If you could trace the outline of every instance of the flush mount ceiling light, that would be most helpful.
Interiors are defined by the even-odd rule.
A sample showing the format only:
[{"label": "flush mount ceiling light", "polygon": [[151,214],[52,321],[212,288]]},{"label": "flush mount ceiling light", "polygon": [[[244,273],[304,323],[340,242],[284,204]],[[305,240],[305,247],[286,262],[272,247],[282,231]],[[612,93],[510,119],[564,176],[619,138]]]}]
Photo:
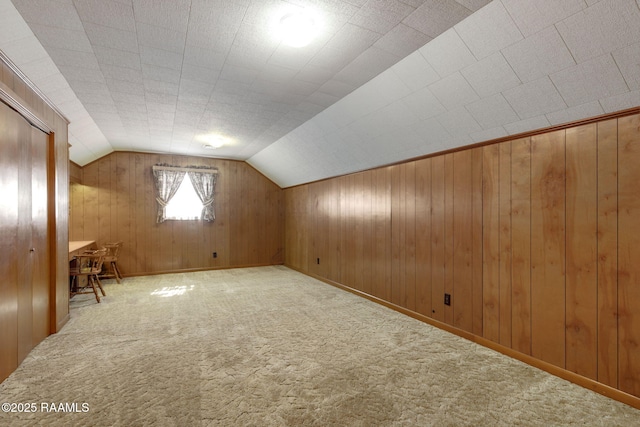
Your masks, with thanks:
[{"label": "flush mount ceiling light", "polygon": [[230,140],[227,138],[217,134],[208,134],[204,135],[195,136],[197,140],[203,143],[202,147],[208,149],[216,149],[229,144]]},{"label": "flush mount ceiling light", "polygon": [[319,31],[319,27],[318,18],[308,11],[296,11],[286,13],[278,20],[276,27],[276,31],[284,44],[293,47],[303,47],[309,44],[317,35]]}]

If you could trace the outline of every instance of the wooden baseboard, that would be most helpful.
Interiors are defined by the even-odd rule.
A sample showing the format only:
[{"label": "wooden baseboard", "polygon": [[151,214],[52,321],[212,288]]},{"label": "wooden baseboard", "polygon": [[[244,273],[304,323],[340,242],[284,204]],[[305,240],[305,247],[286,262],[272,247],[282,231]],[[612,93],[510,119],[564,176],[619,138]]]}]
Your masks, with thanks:
[{"label": "wooden baseboard", "polygon": [[311,277],[379,304],[423,322],[483,346],[520,361],[558,377],[640,410],[640,398],[596,381],[522,353],[466,331],[457,328],[429,317],[352,288],[336,282],[285,264],[289,268]]}]

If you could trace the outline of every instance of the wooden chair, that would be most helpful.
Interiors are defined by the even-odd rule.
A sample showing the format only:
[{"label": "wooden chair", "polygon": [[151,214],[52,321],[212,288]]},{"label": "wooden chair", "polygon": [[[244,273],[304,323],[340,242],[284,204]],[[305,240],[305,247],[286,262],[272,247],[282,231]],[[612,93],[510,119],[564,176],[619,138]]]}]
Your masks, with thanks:
[{"label": "wooden chair", "polygon": [[121,241],[114,243],[108,243],[103,245],[103,249],[107,250],[104,260],[104,271],[100,274],[99,278],[115,278],[118,284],[122,282],[123,278],[117,264],[117,261],[120,249],[124,243]]},{"label": "wooden chair", "polygon": [[98,292],[98,287],[104,297],[106,295],[98,276],[101,273],[105,256],[107,251],[104,249],[93,251],[88,251],[76,256],[73,264],[70,268],[71,284],[70,296],[72,297],[78,294],[94,294],[98,303],[100,303],[100,296]]}]

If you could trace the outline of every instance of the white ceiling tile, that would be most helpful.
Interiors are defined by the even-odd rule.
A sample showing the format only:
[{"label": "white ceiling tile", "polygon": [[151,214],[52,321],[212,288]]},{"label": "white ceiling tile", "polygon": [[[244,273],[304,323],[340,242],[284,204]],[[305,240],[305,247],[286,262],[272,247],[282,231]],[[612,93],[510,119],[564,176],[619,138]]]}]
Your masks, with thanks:
[{"label": "white ceiling tile", "polygon": [[351,19],[350,22],[356,25],[381,33],[386,33],[400,23],[406,17],[410,14],[415,11],[415,8],[398,0],[370,0],[365,3]]},{"label": "white ceiling tile", "polygon": [[162,27],[155,26],[139,22],[136,26],[137,34],[137,42],[142,45],[182,54],[185,49],[186,37],[186,32],[181,32]]},{"label": "white ceiling tile", "polygon": [[454,0],[427,0],[411,14],[402,21],[405,25],[409,26],[433,38],[441,34],[471,14],[471,11]]},{"label": "white ceiling tile", "polygon": [[135,32],[135,24],[133,12],[133,8],[129,5],[109,0],[74,0],[75,8],[82,21],[98,24],[127,31]]},{"label": "white ceiling tile", "polygon": [[141,69],[135,69],[116,66],[104,64],[100,66],[102,72],[101,74],[107,79],[128,81],[134,83],[142,84],[143,78]]},{"label": "white ceiling tile", "polygon": [[429,64],[419,52],[414,52],[395,64],[390,70],[398,76],[404,83],[408,87],[412,90],[418,90],[440,79],[440,77],[430,64]]},{"label": "white ceiling tile", "polygon": [[466,106],[466,108],[482,128],[486,130],[500,127],[507,124],[520,121],[519,117],[501,94],[495,95],[481,99]]},{"label": "white ceiling tile", "polygon": [[629,45],[631,40],[635,41],[640,40],[640,9],[635,0],[602,0],[602,1],[556,24],[558,30],[573,56],[578,63],[594,58]]},{"label": "white ceiling tile", "polygon": [[551,79],[569,107],[586,103],[592,101],[617,95],[629,90],[622,76],[611,55],[608,54],[603,56],[587,61],[551,75]]},{"label": "white ceiling tile", "polygon": [[412,53],[433,39],[433,38],[424,34],[419,31],[404,24],[400,23],[377,40],[373,46],[402,58]]},{"label": "white ceiling tile", "polygon": [[554,26],[552,26],[508,47],[502,51],[506,59],[518,76],[524,82],[531,81],[572,66],[575,62],[564,42]]},{"label": "white ceiling tile", "polygon": [[492,1],[490,0],[455,0],[459,3],[464,6],[468,9],[472,11],[476,11],[483,7]]},{"label": "white ceiling tile", "polygon": [[163,27],[177,31],[186,33],[187,24],[189,19],[189,15],[191,3],[189,0],[133,0],[133,8],[136,21],[159,27]]},{"label": "white ceiling tile", "polygon": [[507,10],[525,37],[533,34],[581,11],[585,7],[584,0],[538,0],[534,1],[526,0],[501,0]]},{"label": "white ceiling tile", "polygon": [[22,64],[35,61],[39,61],[47,56],[47,53],[35,37],[22,38],[14,41],[9,44],[3,46],[3,52],[16,64]]},{"label": "white ceiling tile", "polygon": [[197,66],[189,64],[183,64],[181,75],[181,79],[186,79],[203,82],[203,83],[214,84],[218,78],[220,74],[221,69],[214,69],[202,67]]},{"label": "white ceiling tile", "polygon": [[357,86],[371,79],[397,62],[400,58],[388,52],[372,47],[370,47],[353,60],[335,75],[335,79],[342,81],[353,86]]},{"label": "white ceiling tile", "polygon": [[505,130],[511,135],[519,134],[525,132],[532,131],[530,130],[545,128],[551,126],[546,116],[541,115],[539,116],[531,117],[524,120],[519,121],[504,125]]},{"label": "white ceiling tile", "polygon": [[147,46],[140,46],[140,54],[139,59],[141,63],[164,68],[167,68],[180,71],[182,67],[183,58],[181,54],[164,50],[154,48]]},{"label": "white ceiling tile", "polygon": [[[138,53],[138,39],[136,34],[137,33],[91,23],[87,23],[85,26],[86,39],[87,37],[92,46],[102,46],[114,49]],[[66,44],[65,48],[72,48],[67,45]]]},{"label": "white ceiling tile", "polygon": [[525,119],[556,111],[566,108],[567,106],[548,76],[534,81],[530,82],[502,92],[505,98],[518,114],[520,118]]},{"label": "white ceiling tile", "polygon": [[[19,11],[24,20],[36,25],[54,26],[63,29],[83,31],[83,25],[79,18],[72,1],[68,0],[66,1],[55,1],[55,7],[53,7],[45,13],[42,13],[42,5],[41,1],[25,1],[15,2],[16,7]],[[0,9],[0,13],[5,14],[11,11],[5,10]]]},{"label": "white ceiling tile", "polygon": [[508,136],[508,132],[501,126],[476,132],[469,134],[470,138],[475,142],[484,142],[503,137]]},{"label": "white ceiling tile", "polygon": [[448,144],[452,139],[452,137],[442,124],[435,118],[429,118],[431,119],[421,120],[411,127],[427,146],[439,146]]},{"label": "white ceiling tile", "polygon": [[608,113],[622,110],[636,107],[640,105],[640,90],[637,90],[625,93],[606,98],[600,100],[600,104],[601,104],[605,112]]},{"label": "white ceiling tile", "polygon": [[171,83],[178,84],[180,80],[181,71],[177,70],[160,66],[150,65],[146,63],[142,63],[142,72],[144,80],[154,80]]},{"label": "white ceiling tile", "polygon": [[153,80],[145,79],[144,81],[145,91],[150,92],[154,92],[162,94],[173,95],[177,95],[179,91],[179,84],[175,83]]},{"label": "white ceiling tile", "polygon": [[496,53],[481,60],[475,63],[462,70],[461,73],[480,97],[486,97],[519,85],[521,82],[500,52]]},{"label": "white ceiling tile", "polygon": [[476,62],[476,59],[457,33],[452,28],[436,38],[423,47],[419,51],[430,65],[436,70],[441,77],[445,77]]},{"label": "white ceiling tile", "polygon": [[460,73],[457,72],[428,86],[430,90],[447,110],[455,110],[479,99],[478,95]]},{"label": "white ceiling tile", "polygon": [[482,59],[524,38],[509,14],[500,1],[494,1],[489,4],[454,27],[456,31],[477,59]]},{"label": "white ceiling tile", "polygon": [[119,92],[132,94],[143,95],[145,92],[143,82],[135,83],[123,80],[106,79],[106,84],[111,92]]},{"label": "white ceiling tile", "polygon": [[184,64],[188,64],[200,67],[214,69],[221,69],[224,64],[226,54],[220,53],[218,52],[187,44],[184,50],[184,54],[183,58]]},{"label": "white ceiling tile", "polygon": [[436,116],[445,112],[447,110],[432,93],[429,88],[426,87],[412,93],[401,100],[406,105],[414,111],[421,119],[425,119]]},{"label": "white ceiling tile", "polygon": [[579,105],[552,113],[547,114],[546,117],[551,125],[555,125],[567,123],[582,119],[586,117],[595,117],[604,114],[604,110],[598,101],[593,101],[588,103]]},{"label": "white ceiling tile", "polygon": [[[64,66],[73,67],[81,67],[87,69],[100,70],[100,66],[94,53],[95,52],[77,52],[66,49],[48,48],[46,52],[48,53],[58,67]],[[41,51],[46,55],[45,50]],[[15,58],[13,57],[15,62]]]},{"label": "white ceiling tile", "polygon": [[623,76],[630,90],[635,90],[640,89],[640,42],[614,52],[613,53],[613,57]]},{"label": "white ceiling tile", "polygon": [[458,109],[444,113],[436,117],[436,118],[453,138],[455,140],[462,138],[468,138],[469,133],[481,132],[482,128],[463,106]]},{"label": "white ceiling tile", "polygon": [[141,65],[140,55],[136,53],[113,49],[101,46],[94,46],[93,50],[99,64],[111,65],[134,69],[141,69]]},{"label": "white ceiling tile", "polygon": [[318,91],[337,97],[341,98],[352,92],[355,88],[354,86],[335,79],[332,79],[317,89]]}]

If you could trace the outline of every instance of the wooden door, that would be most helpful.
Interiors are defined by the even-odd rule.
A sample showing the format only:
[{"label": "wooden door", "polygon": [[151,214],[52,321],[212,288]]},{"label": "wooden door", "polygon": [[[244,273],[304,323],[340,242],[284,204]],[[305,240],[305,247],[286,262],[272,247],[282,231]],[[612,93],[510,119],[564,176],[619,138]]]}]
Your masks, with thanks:
[{"label": "wooden door", "polygon": [[14,123],[19,123],[20,116],[0,101],[0,186],[2,193],[0,200],[0,255],[0,278],[0,336],[0,381],[4,380],[18,365],[17,354],[18,314],[17,257],[16,253],[18,222],[18,128]]},{"label": "wooden door", "polygon": [[31,127],[31,134],[31,216],[31,245],[29,254],[32,273],[32,337],[31,344],[32,348],[48,336],[50,329],[49,309],[50,305],[49,298],[50,281],[49,276],[49,266],[50,258],[48,242],[48,202],[47,169],[48,161],[47,156],[49,139],[47,135],[38,129]]},{"label": "wooden door", "polygon": [[3,279],[0,283],[0,381],[5,379],[22,361],[33,348],[49,334],[49,267],[47,189],[47,151],[48,138],[46,134],[34,128],[15,111],[0,102],[0,185],[2,192],[0,207],[0,275]]}]

